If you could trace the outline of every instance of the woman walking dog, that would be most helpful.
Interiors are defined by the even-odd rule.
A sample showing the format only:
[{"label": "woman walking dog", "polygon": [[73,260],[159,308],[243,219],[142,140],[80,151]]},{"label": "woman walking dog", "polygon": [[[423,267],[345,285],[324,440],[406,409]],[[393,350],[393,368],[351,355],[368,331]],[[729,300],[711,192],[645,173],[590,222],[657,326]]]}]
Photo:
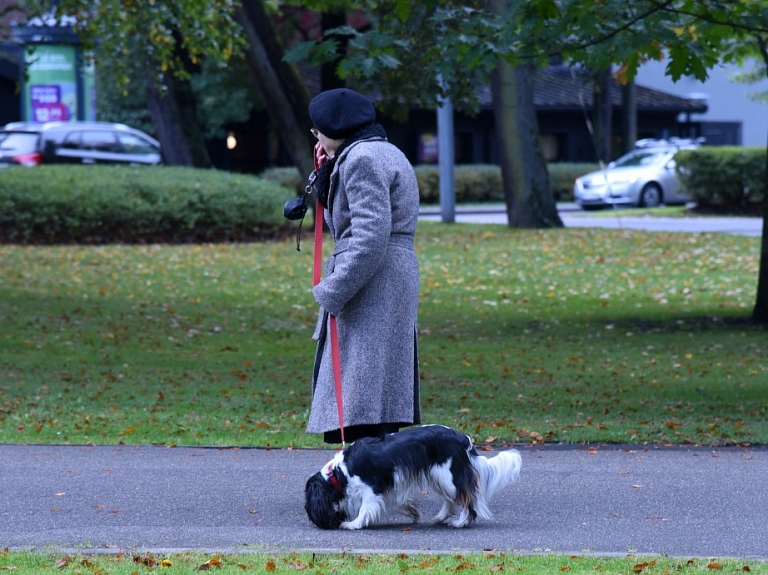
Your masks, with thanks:
[{"label": "woman walking dog", "polygon": [[383,127],[375,122],[377,114],[371,101],[353,90],[342,88],[319,93],[309,104],[309,113],[314,125],[312,132],[319,139],[314,151],[318,167],[314,187],[318,200],[325,209],[325,221],[334,240],[333,255],[326,261],[324,277],[312,290],[320,308],[317,327],[313,336],[317,343],[312,383],[312,403],[307,433],[323,433],[325,443],[341,443],[341,432],[336,402],[329,330],[329,314],[336,317],[341,363],[345,441],[353,441],[361,437],[382,435],[421,422],[417,333],[419,269],[413,243],[418,219],[419,193],[413,168],[402,152],[388,141]]}]

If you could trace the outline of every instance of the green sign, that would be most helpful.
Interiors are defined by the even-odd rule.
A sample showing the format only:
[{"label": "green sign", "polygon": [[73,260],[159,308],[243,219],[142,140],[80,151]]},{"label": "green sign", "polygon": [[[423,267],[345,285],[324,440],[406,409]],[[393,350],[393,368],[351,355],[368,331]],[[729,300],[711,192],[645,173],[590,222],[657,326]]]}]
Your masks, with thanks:
[{"label": "green sign", "polygon": [[25,53],[27,76],[24,86],[24,120],[34,122],[61,121],[78,120],[77,73],[77,63],[75,47],[70,45],[39,44],[28,48]]}]

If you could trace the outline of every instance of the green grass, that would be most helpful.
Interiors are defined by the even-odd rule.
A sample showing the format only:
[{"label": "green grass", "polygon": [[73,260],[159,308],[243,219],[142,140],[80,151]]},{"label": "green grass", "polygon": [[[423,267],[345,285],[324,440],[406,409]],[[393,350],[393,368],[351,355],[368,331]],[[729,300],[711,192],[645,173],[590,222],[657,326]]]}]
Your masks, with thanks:
[{"label": "green grass", "polygon": [[609,573],[614,574],[666,574],[671,573],[690,574],[719,572],[730,573],[741,572],[768,573],[768,563],[733,559],[649,557],[604,557],[545,555],[520,556],[494,552],[453,556],[355,553],[318,555],[309,553],[217,555],[194,553],[159,555],[148,554],[122,555],[81,555],[75,556],[20,552],[0,553],[0,571],[10,570],[16,575],[38,575],[45,572],[66,574],[107,573],[114,575],[129,575],[156,571],[170,574],[193,573],[201,571],[210,571],[223,575],[239,573],[294,573],[298,571],[308,571],[314,573],[395,575],[403,573],[504,572],[524,572],[544,575]]},{"label": "green grass", "polygon": [[[639,231],[574,229],[533,231],[474,225],[447,225],[421,222],[416,246],[421,264],[420,344],[424,422],[448,424],[471,433],[477,442],[500,445],[517,442],[599,442],[729,444],[768,444],[768,343],[765,330],[747,322],[755,299],[760,239],[727,235],[652,233]],[[0,246],[0,442],[104,443],[202,445],[318,446],[322,440],[303,431],[308,415],[316,306],[310,292],[312,257],[311,241],[298,254],[291,239],[271,243],[164,246],[30,247]]]}]

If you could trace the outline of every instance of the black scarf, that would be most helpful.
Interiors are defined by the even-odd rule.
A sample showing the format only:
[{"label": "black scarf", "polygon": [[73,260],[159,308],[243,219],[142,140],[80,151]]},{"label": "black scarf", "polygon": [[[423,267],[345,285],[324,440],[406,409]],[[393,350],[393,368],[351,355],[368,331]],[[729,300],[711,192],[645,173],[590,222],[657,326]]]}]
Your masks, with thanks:
[{"label": "black scarf", "polygon": [[336,151],[334,158],[328,159],[318,171],[314,186],[317,195],[317,199],[327,210],[330,188],[330,181],[333,170],[337,160],[345,148],[356,142],[377,137],[386,139],[386,133],[383,127],[379,124],[374,123],[363,127],[346,139]]}]

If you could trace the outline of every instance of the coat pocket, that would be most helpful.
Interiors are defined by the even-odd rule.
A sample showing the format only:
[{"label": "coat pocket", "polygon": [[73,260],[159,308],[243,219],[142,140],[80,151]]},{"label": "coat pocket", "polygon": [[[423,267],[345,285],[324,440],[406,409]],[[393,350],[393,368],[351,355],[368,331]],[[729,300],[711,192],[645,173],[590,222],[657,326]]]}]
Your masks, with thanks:
[{"label": "coat pocket", "polygon": [[325,336],[325,331],[327,323],[328,317],[328,313],[321,307],[320,307],[316,324],[315,330],[312,336],[312,340],[318,341]]}]

